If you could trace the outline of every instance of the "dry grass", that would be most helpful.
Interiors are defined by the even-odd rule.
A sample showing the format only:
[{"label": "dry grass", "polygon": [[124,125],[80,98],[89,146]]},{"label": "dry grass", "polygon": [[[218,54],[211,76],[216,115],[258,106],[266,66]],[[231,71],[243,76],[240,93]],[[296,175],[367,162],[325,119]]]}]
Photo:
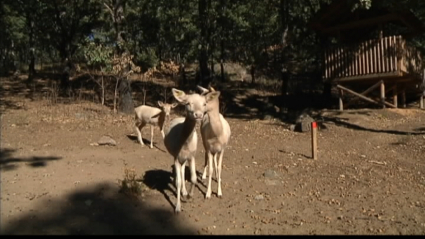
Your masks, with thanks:
[{"label": "dry grass", "polygon": [[142,185],[142,179],[137,176],[136,171],[134,168],[125,168],[124,171],[124,179],[119,181],[120,187],[120,188],[119,192],[124,194],[132,198],[137,198],[142,195],[143,190]]}]

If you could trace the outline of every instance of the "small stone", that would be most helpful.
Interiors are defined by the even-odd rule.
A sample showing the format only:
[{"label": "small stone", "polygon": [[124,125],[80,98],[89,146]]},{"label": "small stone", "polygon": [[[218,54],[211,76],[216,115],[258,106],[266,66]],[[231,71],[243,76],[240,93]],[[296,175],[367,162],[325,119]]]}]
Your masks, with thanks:
[{"label": "small stone", "polygon": [[266,170],[264,174],[264,177],[267,178],[275,178],[280,176],[279,173],[278,173],[274,170],[268,169],[270,170]]},{"label": "small stone", "polygon": [[275,180],[265,179],[265,184],[268,186],[272,186],[279,185],[282,183],[278,180]]},{"label": "small stone", "polygon": [[98,142],[99,145],[107,145],[116,146],[116,141],[109,136],[102,136],[100,140]]},{"label": "small stone", "polygon": [[255,195],[255,200],[264,200],[264,196],[262,195],[257,195],[256,197]]},{"label": "small stone", "polygon": [[309,114],[303,113],[298,117],[296,121],[295,130],[302,132],[309,132],[311,129],[311,123],[315,121],[314,120]]},{"label": "small stone", "polygon": [[272,115],[266,114],[263,116],[263,120],[269,120],[269,121],[274,119],[274,117]]}]

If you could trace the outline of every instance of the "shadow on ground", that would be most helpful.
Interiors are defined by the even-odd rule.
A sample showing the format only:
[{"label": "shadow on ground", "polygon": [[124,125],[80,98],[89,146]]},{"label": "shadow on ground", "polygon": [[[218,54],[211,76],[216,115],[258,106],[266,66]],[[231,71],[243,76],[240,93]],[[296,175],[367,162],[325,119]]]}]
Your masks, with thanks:
[{"label": "shadow on ground", "polygon": [[[136,144],[140,145],[140,141],[139,143],[137,136],[133,135],[127,135],[127,138],[132,141]],[[150,147],[150,140],[143,138],[142,137],[143,143],[146,144],[142,147]],[[159,150],[165,153],[167,153],[164,149],[160,149],[162,148],[158,147],[157,142],[153,142],[153,146]]]},{"label": "shadow on ground", "polygon": [[[144,184],[152,190],[156,190],[161,193],[164,197],[169,203],[171,208],[175,208],[175,201],[172,201],[172,200],[167,193],[167,191],[171,192],[174,196],[173,200],[174,200],[177,195],[175,187],[174,188],[175,182],[175,174],[174,165],[172,165],[170,171],[160,170],[152,170],[146,171],[142,181]],[[205,194],[204,190],[201,189],[201,186],[205,188],[206,186],[200,178],[202,173],[198,171],[196,172],[197,178],[197,182],[195,190],[199,190],[203,194]],[[192,185],[190,181],[190,170],[187,166],[185,169],[185,179],[187,190],[189,191]],[[182,195],[181,200],[183,202],[191,201],[192,199],[189,197],[183,197]]]},{"label": "shadow on ground", "polygon": [[355,130],[366,131],[377,133],[384,133],[398,135],[425,135],[425,132],[418,132],[416,131],[420,131],[416,129],[414,133],[414,131],[410,132],[394,130],[387,130],[368,128],[347,122],[342,120],[342,119],[335,117],[323,117],[322,120],[326,123],[327,123],[331,122],[338,126],[340,126]]},{"label": "shadow on ground", "polygon": [[8,148],[4,149],[0,149],[0,170],[2,170],[7,171],[16,169],[19,165],[20,164],[24,163],[34,168],[43,167],[47,165],[47,162],[51,161],[56,160],[62,159],[62,157],[51,156],[47,157],[43,156],[44,157],[36,156],[25,158],[20,158],[12,157],[13,153],[17,150],[11,149],[6,149]]},{"label": "shadow on ground", "polygon": [[177,235],[182,234],[191,235],[196,234],[196,230],[185,224],[178,219],[180,215],[175,215],[171,209],[154,208],[146,204],[140,200],[131,199],[122,194],[118,193],[118,187],[106,183],[102,183],[94,186],[73,192],[62,199],[46,199],[42,202],[37,207],[41,212],[34,211],[8,223],[5,222],[0,234],[7,235],[105,235],[142,235],[146,234],[161,235]]},{"label": "shadow on ground", "polygon": [[415,131],[425,131],[425,127],[419,127],[421,128],[416,128]]},{"label": "shadow on ground", "polygon": [[159,170],[150,170],[145,172],[142,182],[151,189],[159,191],[165,198],[174,209],[175,205],[167,194],[166,191],[168,191],[172,192],[175,197],[176,193],[174,189],[169,186],[173,183],[174,177],[172,173],[175,173],[171,171]]},{"label": "shadow on ground", "polygon": [[[2,114],[6,112],[6,110],[15,110],[24,109],[24,107],[17,102],[11,101],[12,100],[1,99],[0,102],[0,114]],[[2,94],[1,90],[0,93],[1,94]]]}]

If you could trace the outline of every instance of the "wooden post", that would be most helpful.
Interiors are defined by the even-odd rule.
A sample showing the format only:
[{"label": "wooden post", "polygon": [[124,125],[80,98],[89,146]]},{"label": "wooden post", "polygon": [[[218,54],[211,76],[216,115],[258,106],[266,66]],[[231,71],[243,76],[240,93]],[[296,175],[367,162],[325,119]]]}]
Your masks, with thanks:
[{"label": "wooden post", "polygon": [[422,82],[419,88],[420,88],[422,92],[421,93],[419,105],[420,109],[424,109],[424,103],[425,87],[425,68],[423,71],[422,78],[423,76]]},{"label": "wooden post", "polygon": [[397,109],[398,107],[398,93],[397,84],[394,85],[393,94],[393,103],[396,107]]},{"label": "wooden post", "polygon": [[402,102],[403,108],[406,108],[407,104],[406,106],[406,93],[404,88],[402,91]]},{"label": "wooden post", "polygon": [[315,160],[317,160],[317,124],[316,122],[312,122],[311,125],[311,132],[312,148],[312,158]]},{"label": "wooden post", "polygon": [[383,81],[381,81],[380,90],[381,88],[381,99],[382,107],[385,108],[385,85]]},{"label": "wooden post", "polygon": [[339,88],[339,110],[342,111],[343,111],[343,102],[342,97],[343,99],[343,90]]}]

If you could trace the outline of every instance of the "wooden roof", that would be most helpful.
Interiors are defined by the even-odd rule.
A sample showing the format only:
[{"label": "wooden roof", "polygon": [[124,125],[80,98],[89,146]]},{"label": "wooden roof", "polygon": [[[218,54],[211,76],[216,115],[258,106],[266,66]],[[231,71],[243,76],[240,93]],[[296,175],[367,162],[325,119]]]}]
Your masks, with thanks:
[{"label": "wooden roof", "polygon": [[[415,35],[425,31],[425,26],[411,11],[403,9],[390,9],[381,7],[374,5],[369,9],[363,9],[359,8],[353,11],[352,10],[353,6],[356,1],[344,0],[334,0],[328,5],[321,8],[310,21],[309,26],[313,29],[324,35],[331,36],[336,36],[342,32],[351,33],[349,37],[354,37],[359,34],[363,35],[369,31],[376,29],[381,25],[392,23],[404,27],[406,30],[404,35]],[[377,1],[384,1],[382,0],[374,0]]]}]

